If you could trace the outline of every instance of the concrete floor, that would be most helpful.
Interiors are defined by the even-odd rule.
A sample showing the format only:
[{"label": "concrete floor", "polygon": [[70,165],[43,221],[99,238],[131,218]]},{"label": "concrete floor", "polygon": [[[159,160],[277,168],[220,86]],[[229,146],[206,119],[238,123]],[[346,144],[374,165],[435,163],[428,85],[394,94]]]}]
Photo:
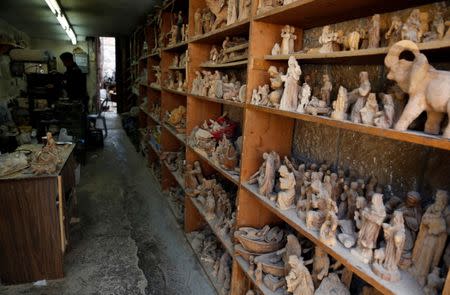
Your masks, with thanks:
[{"label": "concrete floor", "polygon": [[149,172],[143,157],[136,152],[120,125],[120,119],[109,113],[108,117],[109,133],[103,150],[89,154],[87,164],[81,171],[81,183],[77,189],[81,222],[73,231],[72,248],[65,257],[65,271],[66,277],[62,280],[48,282],[46,287],[36,287],[31,284],[6,287],[0,287],[0,294],[10,295],[21,294],[44,295],[90,295],[96,294],[115,295],[124,294],[128,295],[167,294],[216,294],[194,255],[175,219],[171,213],[164,195],[162,195],[154,179]]}]

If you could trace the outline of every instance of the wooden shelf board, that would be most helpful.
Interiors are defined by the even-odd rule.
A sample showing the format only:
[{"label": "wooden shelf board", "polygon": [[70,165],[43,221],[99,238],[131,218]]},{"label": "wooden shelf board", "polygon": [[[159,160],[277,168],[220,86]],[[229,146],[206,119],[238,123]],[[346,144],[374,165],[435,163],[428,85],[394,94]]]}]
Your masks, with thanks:
[{"label": "wooden shelf board", "polygon": [[161,125],[161,121],[156,117],[152,113],[148,112],[148,116],[155,122],[159,125]]},{"label": "wooden shelf board", "polygon": [[345,0],[298,0],[288,5],[277,7],[263,14],[256,15],[252,20],[266,22],[283,25],[288,24],[305,29],[336,23],[342,21],[370,16],[376,13],[381,13],[393,11],[434,2],[433,0],[399,0],[395,1],[383,0],[367,0],[363,1]]},{"label": "wooden shelf board", "polygon": [[286,294],[282,291],[273,292],[268,288],[267,288],[264,283],[257,283],[255,277],[249,274],[249,263],[246,261],[241,257],[236,255],[234,258],[237,261],[239,266],[250,280],[257,289],[264,295],[282,295]]},{"label": "wooden shelf board", "polygon": [[179,95],[183,96],[187,96],[187,93],[185,92],[172,89],[165,87],[160,88],[164,91]]},{"label": "wooden shelf board", "polygon": [[328,117],[311,115],[285,111],[271,108],[247,104],[247,108],[252,109],[300,120],[310,122],[312,122],[338,128],[352,131],[399,141],[413,143],[445,150],[450,150],[450,140],[437,136],[426,134],[422,132],[412,131],[399,131],[392,129],[387,129],[361,124],[353,123],[349,121],[342,121],[333,119]]},{"label": "wooden shelf board", "polygon": [[151,58],[155,58],[156,57],[160,58],[160,53],[158,52],[157,52],[147,55]]},{"label": "wooden shelf board", "polygon": [[222,293],[222,286],[218,284],[217,279],[213,276],[214,272],[214,271],[212,267],[210,267],[203,262],[200,256],[200,253],[197,253],[192,244],[192,242],[188,236],[186,236],[186,239],[191,247],[198,261],[209,280],[214,288],[217,294],[222,295],[227,295]]},{"label": "wooden shelf board", "polygon": [[205,161],[212,167],[216,170],[223,176],[229,180],[233,183],[237,185],[239,185],[239,177],[240,176],[231,174],[230,172],[222,168],[218,165],[216,164],[210,159],[206,156],[204,152],[197,148],[192,146],[187,143],[185,144],[192,150],[201,158]]},{"label": "wooden shelf board", "polygon": [[148,87],[152,89],[157,91],[161,91],[162,90],[161,86],[154,84],[150,84]]},{"label": "wooden shelf board", "polygon": [[220,234],[219,230],[217,230],[217,226],[218,220],[216,219],[210,220],[206,219],[206,215],[204,210],[201,205],[196,199],[191,197],[191,200],[197,210],[203,218],[208,224],[212,231],[214,233],[217,238],[222,244],[225,249],[230,255],[232,258],[234,255],[234,247],[231,238]]},{"label": "wooden shelf board", "polygon": [[389,282],[382,279],[373,273],[369,265],[362,262],[352,255],[348,249],[338,242],[334,247],[329,247],[322,242],[319,238],[319,232],[306,228],[306,223],[298,217],[295,209],[285,210],[281,210],[275,206],[275,202],[270,201],[269,199],[259,194],[257,186],[244,183],[241,185],[268,209],[291,226],[301,234],[324,250],[333,257],[362,279],[373,286],[384,294],[401,294],[418,295],[423,294],[419,284],[406,272],[402,271],[402,279],[398,282]]},{"label": "wooden shelf board", "polygon": [[210,32],[205,34],[201,35],[194,36],[189,39],[189,43],[199,42],[208,43],[213,43],[222,42],[227,36],[240,35],[244,33],[248,36],[250,24],[249,18],[248,20],[243,20],[216,30]]},{"label": "wooden shelf board", "polygon": [[187,49],[188,42],[184,41],[185,42],[180,42],[172,46],[168,46],[162,49],[164,51],[177,51],[186,47]]},{"label": "wooden shelf board", "polygon": [[186,135],[181,133],[177,133],[175,129],[167,123],[162,123],[163,127],[170,133],[175,137],[181,142],[184,144],[186,144]]},{"label": "wooden shelf board", "polygon": [[245,108],[245,104],[243,103],[227,100],[222,99],[212,98],[207,97],[198,95],[188,94],[189,96],[197,98],[202,100],[209,101],[221,104],[229,105],[241,108]]},{"label": "wooden shelf board", "polygon": [[169,171],[172,175],[180,187],[184,190],[185,190],[184,177],[178,173],[175,172],[170,169],[168,165],[167,165],[165,161],[161,161],[163,162],[165,166]]},{"label": "wooden shelf board", "polygon": [[139,108],[142,112],[148,116],[151,116],[151,114],[146,110],[142,107],[140,106]]},{"label": "wooden shelf board", "polygon": [[149,85],[144,83],[139,83],[139,86],[145,87],[149,87]]},{"label": "wooden shelf board", "polygon": [[244,66],[248,64],[248,59],[247,59],[239,61],[226,63],[221,64],[209,62],[205,62],[200,65],[200,67],[207,68],[226,68],[233,67]]},{"label": "wooden shelf board", "polygon": [[186,70],[186,67],[177,67],[171,66],[167,68],[170,70]]},{"label": "wooden shelf board", "polygon": [[158,157],[159,159],[161,156],[161,151],[160,151],[151,143],[150,142],[150,138],[147,142],[148,146],[150,146],[151,150],[153,150],[153,151]]},{"label": "wooden shelf board", "polygon": [[[386,47],[382,47],[380,48],[362,49],[354,51],[341,51],[329,53],[321,53],[317,52],[311,53],[295,53],[291,55],[267,55],[263,58],[266,60],[278,61],[283,60],[288,60],[290,56],[294,56],[300,63],[346,63],[354,61],[366,63],[366,64],[371,61],[379,63],[384,61],[384,58],[390,48]],[[450,48],[450,40],[437,40],[418,44],[420,51],[448,49]]]}]

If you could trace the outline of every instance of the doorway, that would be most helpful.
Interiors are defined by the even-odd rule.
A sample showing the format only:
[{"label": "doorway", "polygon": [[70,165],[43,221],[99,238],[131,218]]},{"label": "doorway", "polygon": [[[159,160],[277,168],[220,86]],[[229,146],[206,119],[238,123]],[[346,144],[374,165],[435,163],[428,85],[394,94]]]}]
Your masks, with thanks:
[{"label": "doorway", "polygon": [[117,100],[116,77],[116,39],[113,37],[99,37],[98,58],[98,76],[99,94],[100,104],[102,107],[104,112],[117,113]]}]

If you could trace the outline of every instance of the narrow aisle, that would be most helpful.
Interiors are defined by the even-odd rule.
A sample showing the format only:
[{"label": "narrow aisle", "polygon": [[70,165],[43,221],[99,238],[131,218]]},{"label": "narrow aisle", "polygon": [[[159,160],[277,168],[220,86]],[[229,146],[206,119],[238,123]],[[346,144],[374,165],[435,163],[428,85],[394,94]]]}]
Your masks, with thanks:
[{"label": "narrow aisle", "polygon": [[136,152],[119,123],[120,118],[108,115],[108,124],[111,128],[103,150],[90,154],[86,166],[82,168],[81,183],[77,189],[81,222],[74,230],[72,248],[67,254],[65,260],[65,279],[51,282],[45,287],[35,287],[30,284],[11,287],[0,287],[0,294],[66,295],[111,294],[117,295],[176,294],[215,294],[214,290],[203,272],[186,240],[182,230],[178,226],[163,195],[159,191],[157,184],[147,169],[144,159]]}]

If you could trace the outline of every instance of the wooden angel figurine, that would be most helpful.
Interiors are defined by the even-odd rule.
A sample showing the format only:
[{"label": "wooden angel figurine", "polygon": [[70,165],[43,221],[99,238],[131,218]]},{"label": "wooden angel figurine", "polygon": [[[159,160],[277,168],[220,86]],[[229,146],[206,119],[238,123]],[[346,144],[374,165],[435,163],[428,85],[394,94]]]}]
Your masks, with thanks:
[{"label": "wooden angel figurine", "polygon": [[283,110],[295,112],[297,108],[298,102],[298,83],[300,76],[302,72],[300,67],[297,61],[294,56],[290,56],[288,63],[288,67],[287,74],[281,77],[284,82],[285,82],[285,86],[283,94],[280,103],[280,110]]},{"label": "wooden angel figurine", "polygon": [[405,229],[403,217],[403,213],[400,211],[394,211],[390,224],[384,223],[383,224],[384,237],[386,242],[386,246],[384,250],[384,260],[376,262],[372,265],[372,269],[375,274],[388,281],[395,282],[399,281],[401,277],[398,267],[399,262],[402,254],[405,241]]},{"label": "wooden angel figurine", "polygon": [[448,201],[448,195],[446,191],[437,189],[435,202],[426,210],[422,218],[418,235],[414,247],[412,257],[412,265],[410,269],[410,272],[423,287],[424,285],[428,274],[438,265],[444,251],[447,238],[447,227],[444,213],[447,207]]}]

